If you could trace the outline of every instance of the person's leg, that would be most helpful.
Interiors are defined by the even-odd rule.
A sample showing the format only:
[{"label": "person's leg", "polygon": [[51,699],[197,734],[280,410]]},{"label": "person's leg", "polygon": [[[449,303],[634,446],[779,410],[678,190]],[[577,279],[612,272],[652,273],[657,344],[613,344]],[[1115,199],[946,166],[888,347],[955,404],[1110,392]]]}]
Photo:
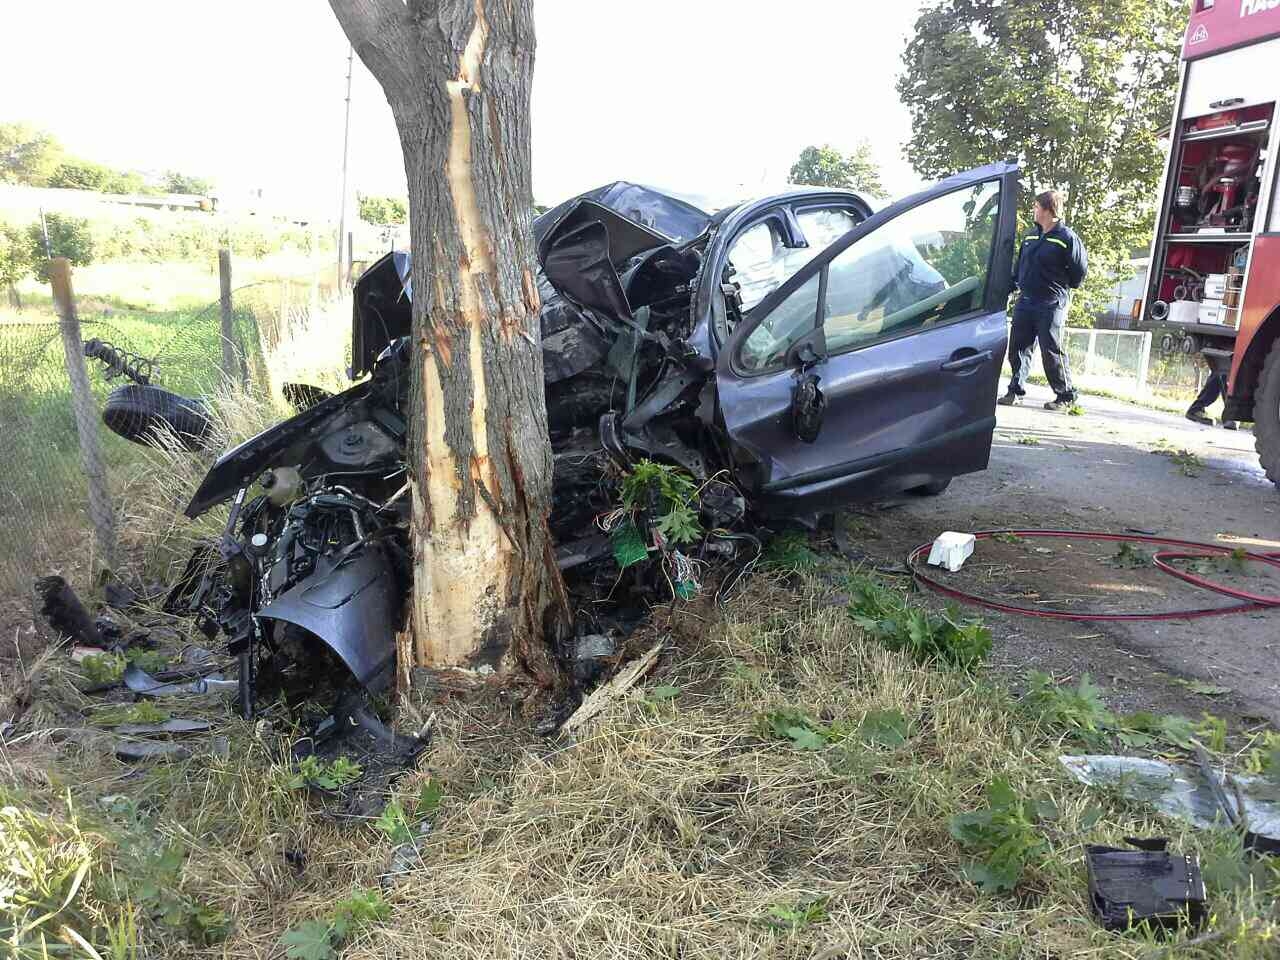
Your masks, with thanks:
[{"label": "person's leg", "polygon": [[1047,378],[1058,402],[1074,403],[1077,397],[1073,388],[1065,346],[1066,306],[1053,310],[1045,310],[1038,319],[1037,334],[1040,344],[1042,360]]},{"label": "person's leg", "polygon": [[1033,351],[1036,340],[1036,328],[1034,315],[1025,310],[1020,310],[1015,304],[1008,347],[1008,359],[1011,370],[1011,378],[1004,398],[1011,403],[1012,399],[1026,395],[1026,380],[1029,373]]},{"label": "person's leg", "polygon": [[1215,402],[1223,395],[1223,377],[1215,370],[1211,370],[1202,389],[1185,414],[1186,418],[1204,425],[1213,425],[1213,420],[1205,412],[1208,406]]}]

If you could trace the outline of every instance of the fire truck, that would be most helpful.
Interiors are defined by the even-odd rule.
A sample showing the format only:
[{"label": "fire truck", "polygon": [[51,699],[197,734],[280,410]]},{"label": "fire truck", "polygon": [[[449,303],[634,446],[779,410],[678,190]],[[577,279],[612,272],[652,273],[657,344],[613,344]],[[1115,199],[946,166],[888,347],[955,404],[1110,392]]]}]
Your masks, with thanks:
[{"label": "fire truck", "polygon": [[1149,322],[1175,330],[1173,347],[1202,355],[1214,370],[1228,376],[1224,419],[1253,422],[1257,449],[1268,477],[1280,487],[1280,198],[1277,194],[1277,154],[1280,136],[1272,143],[1280,94],[1280,0],[1194,0],[1184,43],[1181,68],[1144,308]]}]

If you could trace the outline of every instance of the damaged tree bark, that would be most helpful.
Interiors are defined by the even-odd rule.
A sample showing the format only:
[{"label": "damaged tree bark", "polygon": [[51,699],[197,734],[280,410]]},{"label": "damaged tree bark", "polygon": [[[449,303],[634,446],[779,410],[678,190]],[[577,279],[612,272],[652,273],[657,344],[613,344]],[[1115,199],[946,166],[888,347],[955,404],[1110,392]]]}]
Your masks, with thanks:
[{"label": "damaged tree bark", "polygon": [[547,426],[531,233],[530,94],[534,52],[532,0],[329,0],[354,48],[387,95],[400,135],[409,191],[415,361],[414,420],[412,426],[414,584],[411,651],[401,645],[402,671],[409,653],[419,666],[523,668],[547,686],[559,679],[546,642],[567,629],[571,616],[547,527],[553,462]]}]

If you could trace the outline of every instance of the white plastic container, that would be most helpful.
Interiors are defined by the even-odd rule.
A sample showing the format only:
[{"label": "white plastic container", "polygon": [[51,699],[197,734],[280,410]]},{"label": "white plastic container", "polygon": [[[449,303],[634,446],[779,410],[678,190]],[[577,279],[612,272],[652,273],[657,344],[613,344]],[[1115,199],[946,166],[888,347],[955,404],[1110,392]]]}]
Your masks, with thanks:
[{"label": "white plastic container", "polygon": [[1204,298],[1206,302],[1212,300],[1220,300],[1224,297],[1227,287],[1227,274],[1209,274],[1205,277],[1204,284]]},{"label": "white plastic container", "polygon": [[953,572],[960,570],[964,563],[974,552],[975,540],[974,535],[956,532],[943,532],[933,543],[928,560],[929,565],[945,567],[948,571]]},{"label": "white plastic container", "polygon": [[1222,302],[1219,300],[1205,300],[1200,303],[1198,311],[1198,322],[1202,324],[1212,324],[1219,325],[1224,322]]},{"label": "white plastic container", "polygon": [[1200,303],[1196,301],[1186,300],[1182,301],[1175,301],[1169,304],[1169,311],[1168,320],[1172,323],[1188,324],[1197,322]]}]

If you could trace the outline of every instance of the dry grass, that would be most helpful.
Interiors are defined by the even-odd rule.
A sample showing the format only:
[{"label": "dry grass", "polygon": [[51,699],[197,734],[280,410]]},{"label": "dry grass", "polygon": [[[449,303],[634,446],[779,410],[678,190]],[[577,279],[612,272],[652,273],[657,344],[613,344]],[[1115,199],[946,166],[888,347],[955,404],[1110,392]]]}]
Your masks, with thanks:
[{"label": "dry grass", "polygon": [[[1271,911],[1280,878],[1261,869],[1249,887],[1226,836],[1153,819],[1141,808],[1087,791],[1059,772],[1054,741],[1030,727],[1004,692],[955,672],[916,665],[865,640],[816,579],[784,588],[761,578],[719,625],[672,625],[679,636],[654,678],[615,706],[572,745],[506,737],[513,713],[496,698],[431,704],[441,720],[433,747],[397,790],[407,798],[430,776],[444,782],[445,796],[430,834],[419,842],[422,864],[387,889],[393,915],[346,946],[342,957],[742,958],[1151,957],[1150,941],[1104,933],[1088,918],[1082,844],[1164,834],[1205,858],[1221,940],[1177,949],[1178,957],[1267,957],[1280,934]],[[126,791],[145,805],[147,828],[189,851],[178,885],[188,896],[221,908],[232,924],[229,940],[201,950],[143,923],[136,956],[280,957],[279,936],[291,925],[322,916],[354,887],[377,886],[391,846],[367,824],[331,824],[280,778],[272,740],[227,717],[232,757],[158,766],[137,783],[121,765],[39,734],[4,748],[5,796],[68,830],[74,810],[93,878],[121,869],[121,825],[101,818],[99,797]],[[1026,870],[1014,896],[984,897],[961,875],[962,854],[946,831],[949,816],[981,806],[984,786],[993,775],[1007,775],[1022,794],[1056,802],[1061,817],[1041,829],[1052,850]],[[760,713],[789,707],[853,727],[871,709],[899,709],[909,722],[909,740],[895,749],[850,740],[816,751],[802,751],[759,734]],[[97,933],[123,909],[116,902],[75,901]],[[285,863],[285,850],[305,850],[307,866],[297,874]],[[1082,813],[1097,804],[1105,815],[1097,826],[1082,832]],[[655,694],[660,687],[679,688],[674,698]]]}]

